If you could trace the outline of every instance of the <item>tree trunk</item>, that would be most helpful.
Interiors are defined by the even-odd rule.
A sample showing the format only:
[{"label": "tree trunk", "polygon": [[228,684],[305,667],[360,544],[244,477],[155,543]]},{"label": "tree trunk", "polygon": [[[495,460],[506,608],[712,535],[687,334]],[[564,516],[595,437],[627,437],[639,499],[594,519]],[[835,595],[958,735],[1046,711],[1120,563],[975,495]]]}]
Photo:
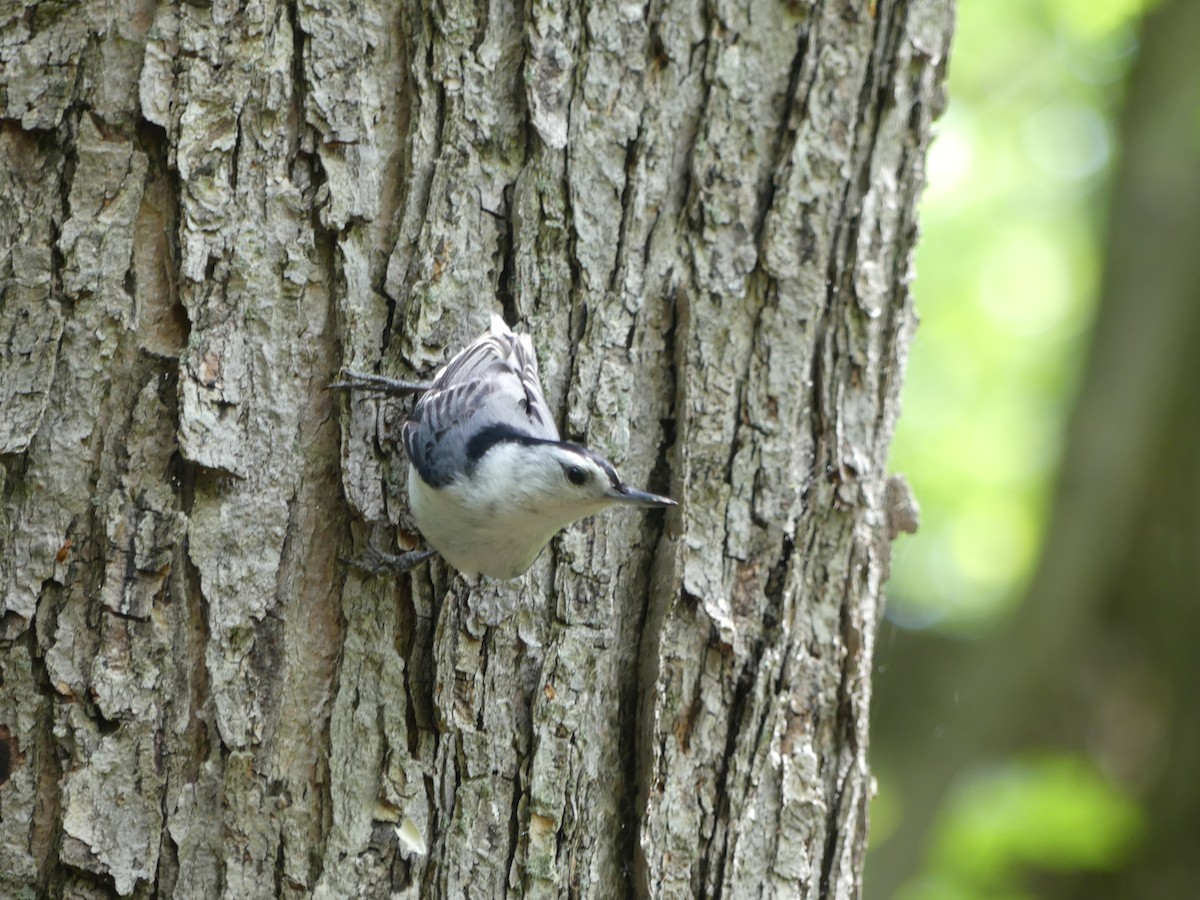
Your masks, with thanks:
[{"label": "tree trunk", "polygon": [[[0,278],[0,583],[4,600],[0,764],[0,884],[8,896],[371,897],[857,895],[866,833],[868,674],[892,523],[884,465],[913,318],[907,285],[923,162],[941,91],[951,17],[950,0],[570,7],[554,3],[373,4],[123,5],[29,6],[0,23]],[[412,542],[397,432],[405,407],[322,390],[342,366],[424,376],[482,328],[494,308],[534,335],[548,397],[565,435],[607,453],[632,483],[670,492],[682,505],[669,516],[614,512],[569,528],[516,583],[465,580],[439,563],[402,578],[368,577],[341,561],[387,539]]]}]

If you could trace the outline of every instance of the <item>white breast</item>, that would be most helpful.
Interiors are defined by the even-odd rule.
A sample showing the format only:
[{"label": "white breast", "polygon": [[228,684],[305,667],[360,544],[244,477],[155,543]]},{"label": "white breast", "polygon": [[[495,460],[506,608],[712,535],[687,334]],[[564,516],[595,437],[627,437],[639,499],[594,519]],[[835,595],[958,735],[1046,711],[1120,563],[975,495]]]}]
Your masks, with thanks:
[{"label": "white breast", "polygon": [[426,541],[454,567],[465,574],[479,573],[497,579],[514,579],[527,570],[550,539],[564,524],[533,513],[509,502],[504,498],[485,493],[470,497],[455,483],[441,489],[431,488],[422,481],[414,467],[410,465],[408,483],[410,506],[417,525]]}]

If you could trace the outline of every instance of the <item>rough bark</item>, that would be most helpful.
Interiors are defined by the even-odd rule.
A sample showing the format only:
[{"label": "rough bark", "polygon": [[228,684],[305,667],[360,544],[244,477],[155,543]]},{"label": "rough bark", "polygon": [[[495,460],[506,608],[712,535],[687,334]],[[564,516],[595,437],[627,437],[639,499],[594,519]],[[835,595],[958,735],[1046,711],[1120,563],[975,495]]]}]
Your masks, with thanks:
[{"label": "rough bark", "polygon": [[[856,895],[866,831],[868,670],[890,537],[884,464],[913,317],[907,286],[923,160],[940,94],[951,16],[949,1],[565,6],[497,3],[203,6],[126,3],[14,8],[0,15],[0,465],[0,587],[4,601],[0,739],[13,764],[1,794],[0,879],[12,896],[531,896]],[[533,331],[548,397],[566,436],[602,449],[632,482],[671,492],[682,504],[671,517],[610,514],[567,530],[521,581],[468,582],[439,564],[404,578],[370,578],[342,563],[371,541],[412,540],[397,431],[404,408],[322,390],[342,366],[422,376],[480,330],[495,307]]]}]

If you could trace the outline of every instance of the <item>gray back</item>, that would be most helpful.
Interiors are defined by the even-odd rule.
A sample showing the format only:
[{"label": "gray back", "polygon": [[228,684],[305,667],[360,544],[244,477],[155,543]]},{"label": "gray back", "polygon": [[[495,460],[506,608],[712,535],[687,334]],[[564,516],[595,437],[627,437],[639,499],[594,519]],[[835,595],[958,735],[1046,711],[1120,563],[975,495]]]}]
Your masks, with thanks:
[{"label": "gray back", "polygon": [[515,335],[499,316],[493,315],[490,329],[451,360],[436,376],[429,390],[421,397],[403,431],[406,452],[421,478],[432,487],[443,487],[469,471],[488,449],[500,440],[537,441],[559,441],[559,435],[541,388],[536,360],[528,334]]}]

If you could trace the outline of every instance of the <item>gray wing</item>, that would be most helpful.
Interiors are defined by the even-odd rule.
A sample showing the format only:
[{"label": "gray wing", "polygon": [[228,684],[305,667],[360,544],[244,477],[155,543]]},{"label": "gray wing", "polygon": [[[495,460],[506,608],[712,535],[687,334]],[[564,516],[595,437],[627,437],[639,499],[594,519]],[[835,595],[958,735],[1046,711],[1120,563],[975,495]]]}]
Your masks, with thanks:
[{"label": "gray wing", "polygon": [[422,396],[404,430],[405,450],[423,480],[433,487],[443,487],[468,470],[499,440],[559,440],[559,435],[541,388],[530,336],[513,334],[500,317],[493,315],[490,330],[454,357],[436,376],[429,390]]}]

